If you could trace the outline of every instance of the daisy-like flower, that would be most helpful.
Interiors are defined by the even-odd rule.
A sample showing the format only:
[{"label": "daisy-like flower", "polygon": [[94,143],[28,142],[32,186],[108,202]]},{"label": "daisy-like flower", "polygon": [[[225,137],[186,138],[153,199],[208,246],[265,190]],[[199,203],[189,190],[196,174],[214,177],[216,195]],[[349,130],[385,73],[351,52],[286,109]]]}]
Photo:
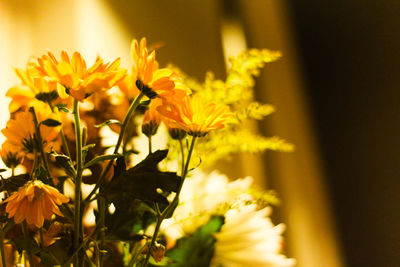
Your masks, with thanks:
[{"label": "daisy-like flower", "polygon": [[39,228],[43,227],[44,219],[51,220],[53,214],[63,216],[58,207],[58,205],[69,202],[69,198],[60,193],[56,188],[49,186],[38,180],[36,180],[27,182],[24,186],[20,187],[18,191],[14,193],[4,201],[7,203],[6,210],[8,214],[8,218],[14,218],[15,223],[22,223],[25,219],[28,224],[34,225]]},{"label": "daisy-like flower", "polygon": [[[35,148],[38,151],[36,140],[35,138],[36,134],[35,126],[32,113],[28,111],[22,111],[16,113],[14,118],[8,121],[5,128],[0,132],[7,138],[6,142],[9,144],[13,151],[18,151],[23,152],[26,154],[31,154]],[[45,152],[50,152],[51,148],[58,150],[60,146],[59,142],[56,140],[59,133],[59,127],[49,127],[41,124],[40,131]],[[39,123],[49,118],[56,119],[56,114],[53,113],[48,105],[39,101],[34,104]]]},{"label": "daisy-like flower", "polygon": [[132,77],[136,77],[136,88],[143,92],[147,97],[152,98],[165,94],[169,94],[173,90],[175,86],[173,79],[173,71],[169,69],[165,68],[159,69],[159,65],[155,58],[155,51],[152,51],[149,55],[146,45],[146,39],[142,38],[139,45],[138,41],[135,38],[132,42],[131,47],[131,55],[133,60],[132,73]]},{"label": "daisy-like flower", "polygon": [[161,114],[170,119],[168,122],[168,128],[178,128],[183,130],[190,135],[198,137],[204,136],[210,131],[223,128],[228,119],[233,116],[228,107],[223,105],[219,105],[214,103],[206,103],[198,94],[191,97],[186,97],[179,103],[174,103],[167,100],[165,105],[159,107],[158,110]]},{"label": "daisy-like flower", "polygon": [[216,239],[214,255],[210,266],[237,267],[246,267],[250,266],[259,267],[287,267],[295,265],[295,260],[287,258],[281,254],[282,242],[282,237],[281,235],[284,230],[284,224],[274,226],[268,216],[271,211],[268,207],[257,211],[257,205],[248,205],[229,210],[225,215],[225,223],[219,232],[214,234]]},{"label": "daisy-like flower", "polygon": [[120,67],[120,58],[117,59],[111,63],[104,63],[100,57],[97,57],[95,63],[88,69],[86,63],[80,53],[76,52],[71,57],[64,51],[62,51],[60,61],[56,59],[52,53],[48,52],[48,54],[38,58],[38,64],[36,67],[40,74],[44,76],[48,76],[56,80],[65,88],[59,93],[62,98],[66,93],[78,100],[82,101],[87,97],[96,92],[102,90],[106,90],[112,87],[125,76],[126,70]]},{"label": "daisy-like flower", "polygon": [[172,218],[165,221],[167,226],[171,225],[171,227],[164,227],[168,237],[173,238],[179,238],[183,235],[192,234],[201,226],[207,223],[212,215],[223,215],[234,203],[250,201],[253,198],[247,193],[252,183],[253,179],[250,177],[229,181],[228,177],[215,171],[209,174],[206,174],[200,171],[194,171],[193,176],[186,179],[180,194],[180,202],[175,211]]},{"label": "daisy-like flower", "polygon": [[58,99],[58,90],[60,86],[56,81],[47,79],[43,77],[39,76],[39,72],[32,66],[32,61],[27,66],[26,70],[16,68],[15,71],[16,74],[21,81],[21,85],[14,86],[7,91],[6,96],[11,98],[9,109],[10,113],[13,113],[21,108],[25,108],[30,106],[33,101],[40,100],[46,102],[51,102]]},{"label": "daisy-like flower", "polygon": [[6,141],[2,145],[0,152],[0,157],[1,155],[2,160],[7,167],[12,169],[16,167],[20,164],[22,160],[24,155],[20,150],[16,149],[13,145]]}]

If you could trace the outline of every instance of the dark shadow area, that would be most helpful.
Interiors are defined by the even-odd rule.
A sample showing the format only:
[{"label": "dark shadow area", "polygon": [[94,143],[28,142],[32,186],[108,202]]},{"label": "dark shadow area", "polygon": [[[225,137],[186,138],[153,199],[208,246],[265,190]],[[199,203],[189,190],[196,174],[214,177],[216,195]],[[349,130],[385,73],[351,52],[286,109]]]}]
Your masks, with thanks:
[{"label": "dark shadow area", "polygon": [[293,22],[299,43],[299,49],[302,59],[307,88],[318,133],[319,141],[323,156],[337,221],[341,235],[343,249],[349,266],[400,266],[400,213],[398,207],[400,200],[400,53],[400,1],[394,0],[383,1],[347,0],[330,1],[306,0],[304,1],[288,1],[292,11]]}]

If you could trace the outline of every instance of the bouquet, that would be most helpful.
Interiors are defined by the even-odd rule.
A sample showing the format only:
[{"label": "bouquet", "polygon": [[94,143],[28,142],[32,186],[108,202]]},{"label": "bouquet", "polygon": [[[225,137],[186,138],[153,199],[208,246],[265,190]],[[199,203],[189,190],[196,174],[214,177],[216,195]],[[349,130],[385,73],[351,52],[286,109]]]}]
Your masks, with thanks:
[{"label": "bouquet", "polygon": [[279,52],[264,50],[249,50],[233,58],[225,81],[215,79],[212,73],[208,73],[203,84],[188,77],[175,66],[160,68],[154,50],[148,48],[144,37],[140,42],[133,40],[131,47],[132,66],[130,71],[121,67],[119,58],[110,63],[98,57],[90,67],[79,52],[70,55],[63,50],[59,58],[50,52],[37,58],[29,59],[25,69],[14,69],[21,83],[9,89],[5,95],[12,99],[9,106],[10,118],[2,132],[6,139],[1,148],[1,158],[8,169],[1,170],[0,235],[1,266],[162,266],[293,266],[295,262],[282,254],[284,225],[273,225],[268,216],[277,200],[274,194],[253,186],[251,176],[231,181],[224,175],[212,170],[216,161],[227,158],[237,152],[259,152],[267,149],[289,151],[293,149],[293,145],[278,137],[262,137],[243,127],[250,120],[258,120],[275,111],[273,106],[253,101],[254,77],[262,66],[279,58]]}]

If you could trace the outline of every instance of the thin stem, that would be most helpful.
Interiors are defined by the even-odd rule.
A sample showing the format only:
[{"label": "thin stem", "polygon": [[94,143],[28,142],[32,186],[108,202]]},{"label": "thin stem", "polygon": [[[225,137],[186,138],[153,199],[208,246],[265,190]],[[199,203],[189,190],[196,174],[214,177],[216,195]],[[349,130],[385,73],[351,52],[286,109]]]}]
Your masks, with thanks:
[{"label": "thin stem", "polygon": [[160,215],[158,210],[157,212],[158,212],[157,216],[157,220],[155,229],[150,246],[143,264],[143,267],[147,267],[148,262],[150,258],[150,251],[156,240],[162,221],[169,215],[173,208],[175,208],[179,201],[179,197],[183,184],[188,172],[190,160],[193,152],[196,138],[197,137],[193,136],[192,139],[187,158],[185,166],[183,170],[182,177],[182,179],[179,186],[175,196],[173,200],[161,214]]},{"label": "thin stem", "polygon": [[34,266],[33,263],[32,253],[31,248],[31,244],[29,238],[29,234],[27,228],[27,227],[25,220],[22,224],[22,228],[23,234],[25,238],[26,251],[28,255],[28,259],[29,263],[30,266]]},{"label": "thin stem", "polygon": [[149,153],[150,155],[152,152],[152,138],[151,134],[148,138]]},{"label": "thin stem", "polygon": [[179,141],[181,152],[181,175],[183,175],[185,163],[185,156],[184,149],[182,141],[182,139],[179,139]]},{"label": "thin stem", "polygon": [[164,218],[161,217],[163,216],[157,216],[157,220],[156,225],[151,242],[147,252],[145,260],[143,264],[143,267],[146,267],[150,258],[151,254],[151,249],[155,243],[161,224]]},{"label": "thin stem", "polygon": [[[114,154],[116,154],[120,148],[127,125],[131,118],[131,117],[138,106],[144,94],[141,92],[132,103],[128,110],[128,111],[121,126],[120,133],[114,150]],[[96,184],[94,188],[87,197],[86,196],[85,202],[90,201],[92,196],[97,190],[103,184],[107,174],[111,168],[114,160],[110,160],[107,166],[100,177]]]},{"label": "thin stem", "polygon": [[63,151],[67,156],[71,158],[70,152],[68,147],[67,142],[62,126],[61,125],[60,134],[62,142],[63,150]]},{"label": "thin stem", "polygon": [[[41,155],[42,160],[45,168],[49,176],[50,176],[50,171],[46,155],[45,154],[43,146],[43,141],[41,135],[40,129],[40,125],[38,121],[36,113],[34,108],[32,106],[31,110],[31,114],[32,113],[35,126],[37,141],[37,143],[39,147],[39,151]],[[52,180],[50,177],[49,181],[50,180],[51,185],[54,185]]]},{"label": "thin stem", "polygon": [[40,240],[40,246],[42,249],[45,245],[44,244],[43,229],[44,228],[40,228],[39,230]]},{"label": "thin stem", "polygon": [[[78,100],[74,99],[74,104],[73,111],[75,123],[76,148],[76,160],[77,170],[75,180],[75,204],[74,227],[74,231],[73,246],[76,251],[79,247],[79,243],[81,239],[81,230],[80,232],[82,220],[81,215],[81,195],[82,169],[82,141],[80,120],[79,113],[79,104]],[[75,266],[79,266],[81,261],[80,260],[80,255],[79,250],[75,258]]]},{"label": "thin stem", "polygon": [[0,250],[1,256],[2,266],[6,267],[6,260],[4,247],[4,243],[5,231],[3,230],[0,234]]},{"label": "thin stem", "polygon": [[196,139],[195,135],[194,137],[193,135],[192,140],[189,150],[187,158],[185,165],[184,170],[182,174],[182,179],[180,185],[180,186],[176,195],[175,198],[180,196],[179,195],[181,190],[185,179],[187,175],[190,161],[194,148],[195,143]]},{"label": "thin stem", "polygon": [[31,172],[31,177],[34,178],[34,174],[36,169],[38,165],[38,157],[37,152],[35,148],[33,148],[33,153],[34,157],[33,162],[33,166]]},{"label": "thin stem", "polygon": [[100,216],[98,224],[99,224],[100,233],[100,247],[99,251],[100,251],[99,257],[99,261],[100,267],[103,266],[104,260],[104,252],[103,254],[105,243],[105,215],[106,203],[104,197],[100,196],[102,197],[99,197],[97,202],[98,202]]},{"label": "thin stem", "polygon": [[[62,141],[63,151],[67,156],[71,158],[71,157],[67,143],[67,142],[63,129],[62,125],[61,124],[60,131],[61,139]],[[49,105],[53,113],[55,113],[54,111],[54,107],[51,102],[47,102]],[[60,122],[62,121],[58,112],[56,114]]]}]

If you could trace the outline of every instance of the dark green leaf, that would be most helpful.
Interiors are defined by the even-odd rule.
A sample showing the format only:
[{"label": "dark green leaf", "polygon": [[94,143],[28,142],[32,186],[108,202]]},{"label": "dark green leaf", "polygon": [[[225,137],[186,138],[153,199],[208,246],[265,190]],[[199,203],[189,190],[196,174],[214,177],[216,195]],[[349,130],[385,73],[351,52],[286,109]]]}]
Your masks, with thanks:
[{"label": "dark green leaf", "polygon": [[12,192],[16,191],[28,181],[30,180],[30,178],[29,174],[22,174],[20,175],[12,176],[6,179],[2,179],[0,183],[0,189],[1,191],[5,191],[5,190],[11,193]]},{"label": "dark green leaf", "polygon": [[121,157],[123,157],[123,155],[119,154],[110,154],[108,155],[103,155],[96,157],[88,162],[84,165],[84,168],[87,168],[102,161],[109,160]]},{"label": "dark green leaf", "polygon": [[166,266],[173,267],[184,267],[188,266],[193,267],[200,267],[209,266],[214,252],[214,245],[216,240],[213,236],[213,234],[219,231],[224,223],[224,216],[216,216],[212,217],[208,223],[198,229],[193,235],[179,239],[175,247],[171,250],[167,251],[166,256],[175,262],[171,263]]},{"label": "dark green leaf", "polygon": [[57,107],[59,111],[61,111],[65,113],[73,113],[68,109],[66,104],[57,104],[56,107]]},{"label": "dark green leaf", "polygon": [[47,119],[43,121],[39,124],[47,125],[45,126],[52,127],[56,127],[62,124],[61,123],[61,122],[58,121],[53,119]]},{"label": "dark green leaf", "polygon": [[39,256],[41,260],[40,262],[41,266],[47,266],[51,267],[56,265],[60,265],[60,263],[56,261],[55,257],[50,254],[43,251],[42,250],[39,254]]},{"label": "dark green leaf", "polygon": [[[150,211],[149,213],[149,207],[139,200],[137,200],[130,203],[123,201],[119,201],[114,204],[116,208],[115,212],[112,214],[110,214],[107,209],[105,220],[105,225],[107,228],[107,239],[111,240],[130,241],[138,241],[143,239],[143,235],[139,234],[139,232],[145,229],[152,223],[155,221],[154,217]],[[96,218],[97,216],[97,212],[95,212]]]},{"label": "dark green leaf", "polygon": [[75,177],[75,170],[71,160],[68,156],[59,154],[55,154],[54,156],[57,164],[67,172],[71,177]]},{"label": "dark green leaf", "polygon": [[106,189],[105,192],[111,201],[116,198],[120,199],[124,197],[127,201],[135,199],[139,199],[143,201],[157,202],[163,204],[169,204],[164,194],[157,192],[157,188],[166,193],[176,192],[182,179],[173,172],[163,172],[157,169],[157,164],[167,156],[168,150],[159,150],[150,154],[141,162],[132,168],[125,171],[118,167],[118,161],[117,166],[116,174]]},{"label": "dark green leaf", "polygon": [[113,124],[116,124],[121,125],[121,122],[117,120],[113,119],[109,119],[111,120],[108,120],[100,124],[94,126],[94,127],[99,128]]},{"label": "dark green leaf", "polygon": [[0,173],[3,172],[7,171],[7,169],[0,169]]}]

